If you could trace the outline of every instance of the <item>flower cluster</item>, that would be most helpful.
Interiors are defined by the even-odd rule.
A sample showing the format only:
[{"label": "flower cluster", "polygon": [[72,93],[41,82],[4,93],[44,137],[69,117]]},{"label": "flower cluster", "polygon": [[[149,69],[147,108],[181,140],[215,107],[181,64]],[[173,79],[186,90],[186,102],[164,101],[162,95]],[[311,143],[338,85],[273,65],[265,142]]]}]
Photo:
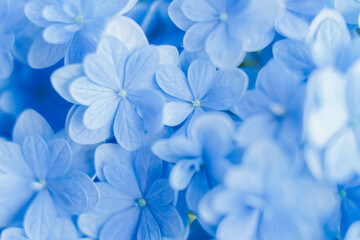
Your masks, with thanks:
[{"label": "flower cluster", "polygon": [[360,0],[143,0],[0,0],[0,240],[153,240],[360,240]]}]

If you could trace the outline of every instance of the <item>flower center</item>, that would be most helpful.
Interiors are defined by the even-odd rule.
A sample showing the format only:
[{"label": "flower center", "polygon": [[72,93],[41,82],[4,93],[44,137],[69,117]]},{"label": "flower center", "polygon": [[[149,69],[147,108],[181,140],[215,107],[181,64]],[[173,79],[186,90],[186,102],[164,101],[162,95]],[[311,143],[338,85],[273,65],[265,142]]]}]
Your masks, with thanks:
[{"label": "flower center", "polygon": [[80,15],[75,18],[76,23],[80,23],[80,24],[84,22],[84,20],[82,16]]},{"label": "flower center", "polygon": [[46,187],[47,183],[45,179],[40,179],[37,181],[31,182],[30,185],[31,188],[36,191],[40,191],[42,189]]},{"label": "flower center", "polygon": [[347,194],[346,190],[342,189],[344,190],[341,190],[340,189],[339,194],[342,199],[346,198]]},{"label": "flower center", "polygon": [[192,100],[193,107],[200,107],[201,105],[201,101],[199,100],[194,100],[193,102]]},{"label": "flower center", "polygon": [[126,91],[122,89],[122,90],[119,91],[118,95],[121,97],[125,98],[127,94],[127,92]]},{"label": "flower center", "polygon": [[144,198],[140,198],[136,200],[135,205],[136,205],[140,207],[145,207],[147,204],[145,199]]},{"label": "flower center", "polygon": [[276,103],[272,103],[269,107],[270,109],[275,115],[279,116],[283,116],[286,112],[286,108],[280,104]]},{"label": "flower center", "polygon": [[219,16],[220,21],[224,22],[228,20],[228,14],[226,13],[221,13]]}]

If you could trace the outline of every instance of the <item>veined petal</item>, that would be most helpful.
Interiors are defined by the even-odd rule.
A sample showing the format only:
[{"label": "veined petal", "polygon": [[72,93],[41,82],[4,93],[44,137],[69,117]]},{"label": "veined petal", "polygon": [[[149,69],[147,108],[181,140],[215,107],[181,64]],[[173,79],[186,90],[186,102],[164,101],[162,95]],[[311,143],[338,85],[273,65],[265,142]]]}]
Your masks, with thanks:
[{"label": "veined petal", "polygon": [[182,160],[178,161],[174,167],[172,169],[170,175],[169,180],[171,187],[177,191],[184,190],[189,184],[192,178],[197,171],[199,171],[202,163],[202,159],[195,159],[191,160]]},{"label": "veined petal", "polygon": [[50,155],[49,163],[48,176],[50,178],[55,178],[66,174],[70,168],[72,159],[72,154],[70,146],[67,141],[60,139],[53,139],[55,140],[51,140],[48,144]]},{"label": "veined petal", "polygon": [[207,93],[214,81],[216,70],[216,68],[210,61],[206,60],[196,60],[191,63],[191,64],[188,71],[188,81],[192,92],[195,99],[192,100],[202,100],[203,98]]},{"label": "veined petal", "polygon": [[218,23],[212,22],[203,22],[205,23],[200,22],[193,25],[186,31],[183,41],[184,47],[187,51],[192,52],[196,52],[205,49],[205,44],[206,40],[209,35],[215,28],[217,24]]},{"label": "veined petal", "polygon": [[181,8],[185,16],[191,20],[199,22],[215,20],[218,20],[219,16],[218,10],[216,9],[210,4],[207,1],[203,0],[191,1],[193,0],[185,0],[182,5]]},{"label": "veined petal", "polygon": [[47,5],[49,6],[45,6],[42,12],[43,17],[48,21],[52,22],[69,23],[74,23],[75,21],[75,19],[66,13],[63,8],[58,5]]},{"label": "veined petal", "polygon": [[44,29],[43,36],[44,40],[52,44],[62,44],[67,43],[72,40],[74,36],[74,32],[68,31],[66,30],[67,24],[55,24],[51,25]]},{"label": "veined petal", "polygon": [[33,171],[32,170],[28,165],[25,160],[23,156],[21,147],[18,144],[6,141],[1,141],[0,144],[0,153],[1,157],[0,162],[0,171],[7,173],[14,174],[22,176],[33,177],[34,175]]},{"label": "veined petal", "polygon": [[154,218],[152,214],[149,209],[145,208],[144,208],[141,214],[139,221],[139,225],[137,235],[137,240],[144,240],[161,239],[161,234],[160,229],[158,223]]},{"label": "veined petal", "polygon": [[194,110],[194,108],[190,103],[186,102],[169,102],[165,104],[164,109],[164,124],[168,126],[176,126],[180,124],[185,121],[185,120]]}]

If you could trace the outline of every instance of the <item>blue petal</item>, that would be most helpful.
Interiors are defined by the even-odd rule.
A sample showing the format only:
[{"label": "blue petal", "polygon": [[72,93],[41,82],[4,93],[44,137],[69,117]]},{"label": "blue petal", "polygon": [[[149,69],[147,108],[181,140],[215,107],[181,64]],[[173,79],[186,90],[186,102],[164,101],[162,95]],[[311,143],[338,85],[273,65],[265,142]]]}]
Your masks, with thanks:
[{"label": "blue petal", "polygon": [[168,13],[170,18],[174,23],[174,24],[182,30],[186,31],[194,22],[186,17],[183,12],[181,8],[182,8],[182,4],[183,4],[185,0],[173,0],[169,6],[168,11]]},{"label": "blue petal", "polygon": [[195,99],[193,100],[202,100],[205,95],[206,95],[212,84],[215,76],[216,70],[216,68],[210,61],[206,60],[194,60],[196,61],[192,62],[189,68],[188,73],[188,79],[191,90]]},{"label": "blue petal", "polygon": [[68,50],[70,43],[71,42],[57,45],[51,44],[48,43],[43,40],[42,36],[38,36],[33,43],[30,49],[28,57],[28,62],[30,66],[37,69],[41,68],[45,68],[53,65],[62,59],[65,55],[67,50]]},{"label": "blue petal", "polygon": [[27,163],[33,170],[36,176],[40,179],[46,179],[48,172],[50,164],[49,159],[50,155],[49,154],[49,149],[45,141],[38,135],[28,135],[30,136],[26,137],[23,143],[22,147],[25,159]]},{"label": "blue petal", "polygon": [[212,110],[226,110],[230,108],[234,103],[237,99],[235,94],[234,89],[226,86],[221,86],[219,81],[213,84],[213,86],[209,90],[206,95],[202,100],[202,107],[211,109]]},{"label": "blue petal", "polygon": [[129,151],[127,151],[117,144],[107,143],[108,144],[103,144],[98,147],[97,148],[95,152],[95,164],[96,174],[98,178],[102,181],[105,181],[104,172],[103,174],[103,169],[105,165],[112,162],[116,162],[124,164],[130,167],[132,163],[131,155]]},{"label": "blue petal", "polygon": [[94,144],[103,141],[108,138],[112,135],[112,122],[110,122],[101,128],[95,130],[91,130],[86,127],[83,122],[83,117],[85,112],[87,108],[82,106],[78,106],[73,108],[69,113],[68,117],[69,121],[68,132],[71,139],[75,142],[82,144]]},{"label": "blue petal", "polygon": [[140,147],[145,133],[144,124],[143,120],[138,114],[136,110],[133,105],[126,100],[120,102],[118,110],[115,119],[114,126],[113,126],[115,137],[119,144],[128,151],[132,151]]},{"label": "blue petal", "polygon": [[72,40],[71,44],[65,56],[65,65],[70,64],[78,63],[82,63],[84,56],[89,53],[95,52],[97,44],[97,39],[95,39],[91,36],[89,36],[86,34],[84,34],[84,31],[81,31],[77,32]]},{"label": "blue petal", "polygon": [[23,156],[21,147],[18,144],[6,141],[1,141],[0,144],[0,153],[2,157],[1,156],[0,163],[0,171],[7,173],[19,175],[21,176],[32,177],[34,176],[32,169],[29,167],[25,160]]},{"label": "blue petal", "polygon": [[360,97],[358,93],[360,92],[360,81],[359,77],[358,77],[360,73],[359,70],[359,63],[358,65],[357,63],[352,65],[351,69],[348,71],[346,76],[347,78],[346,100],[349,113],[350,116],[359,116],[360,114],[360,108],[359,104],[358,104],[360,100],[359,97]]},{"label": "blue petal", "polygon": [[275,25],[277,32],[286,37],[288,37],[292,39],[301,40],[305,39],[309,29],[309,24],[304,17],[301,16],[289,11],[284,11],[282,12],[281,12],[277,20]]},{"label": "blue petal", "polygon": [[1,234],[1,240],[29,240],[26,236],[24,230],[20,228],[11,227],[11,228],[4,229]]},{"label": "blue petal", "polygon": [[138,90],[133,92],[129,92],[128,95],[129,100],[133,103],[142,119],[144,124],[144,128],[147,132],[152,133],[160,131],[162,128],[163,109],[165,102],[164,97],[158,91],[149,89],[150,90]]},{"label": "blue petal", "polygon": [[71,149],[69,144],[65,140],[59,139],[53,139],[55,140],[51,140],[48,144],[50,154],[48,174],[47,174],[49,178],[56,178],[58,177],[66,174],[70,168],[71,165],[72,155]]},{"label": "blue petal", "polygon": [[81,215],[78,218],[77,224],[79,229],[82,232],[88,236],[93,238],[96,239],[99,237],[100,231],[101,229],[108,220],[112,217],[113,213],[109,214],[101,212],[92,211]]},{"label": "blue petal", "polygon": [[49,25],[50,24],[44,17],[42,13],[45,6],[49,5],[49,1],[47,0],[34,0],[36,1],[31,1],[25,5],[25,13],[26,15],[32,22],[41,27],[45,27]]},{"label": "blue petal", "polygon": [[156,73],[156,79],[157,83],[164,92],[172,96],[183,100],[190,101],[194,100],[186,78],[185,75],[178,67],[170,65],[166,65],[164,66],[160,66]]},{"label": "blue petal", "polygon": [[96,16],[100,16],[104,18],[108,18],[112,17],[118,13],[123,9],[125,8],[129,1],[107,0],[105,0],[100,3],[101,2],[96,2],[97,4],[98,5],[94,6],[96,11]]},{"label": "blue petal", "polygon": [[205,23],[200,22],[193,25],[186,31],[183,41],[184,46],[185,50],[192,52],[196,52],[205,49],[205,45],[204,44],[209,34],[213,31],[216,26],[216,23],[210,22],[203,22]]},{"label": "blue petal", "polygon": [[170,238],[178,238],[182,236],[178,236],[184,231],[184,225],[182,221],[181,217],[176,209],[172,208],[166,209],[167,210],[160,208],[152,208],[151,211],[154,217],[158,223],[162,234],[162,236]]},{"label": "blue petal", "polygon": [[54,229],[56,222],[57,215],[56,208],[50,194],[47,190],[41,190],[37,195],[27,210],[24,219],[24,228],[27,235],[30,239],[47,240],[50,232]]},{"label": "blue petal", "polygon": [[112,162],[104,166],[104,174],[107,181],[111,186],[117,189],[122,192],[126,193],[134,199],[140,198],[141,194],[137,180],[133,169],[123,164],[115,162]]},{"label": "blue petal", "polygon": [[140,216],[140,212],[139,208],[134,207],[117,214],[107,221],[101,230],[99,240],[108,240],[129,239],[133,239],[136,233],[138,221]]},{"label": "blue petal", "polygon": [[10,225],[15,219],[18,213],[29,201],[35,192],[30,187],[32,180],[31,178],[25,178],[15,175],[0,173],[0,227],[5,227]]},{"label": "blue petal", "polygon": [[155,180],[161,177],[163,172],[162,162],[161,159],[156,156],[150,151],[146,149],[141,149],[137,154],[136,158],[134,162],[135,169],[135,173],[139,183],[140,188],[143,193],[145,193]]},{"label": "blue petal", "polygon": [[25,110],[18,118],[18,119],[14,127],[13,134],[13,141],[21,145],[25,139],[28,135],[33,135],[35,134],[41,136],[45,141],[49,141],[55,137],[54,133],[50,126],[44,118],[39,114],[33,110]]},{"label": "blue petal", "polygon": [[78,238],[78,234],[73,222],[72,221],[70,218],[58,218],[56,222],[55,228],[53,230],[48,237],[48,239],[58,240],[67,239],[76,239]]},{"label": "blue petal", "polygon": [[170,187],[169,182],[167,179],[158,179],[155,181],[150,185],[145,197],[147,202],[149,205],[149,207],[154,208],[159,210],[164,210],[170,209],[175,207],[175,191]]},{"label": "blue petal", "polygon": [[9,50],[13,47],[15,38],[15,35],[11,33],[10,34],[6,34],[2,33],[0,39],[0,48],[1,52],[5,52]]},{"label": "blue petal", "polygon": [[157,222],[154,218],[152,214],[149,209],[146,208],[145,207],[141,213],[141,216],[139,221],[139,225],[137,235],[137,240],[144,240],[161,239],[161,234],[159,226]]},{"label": "blue petal", "polygon": [[74,37],[75,33],[67,30],[67,24],[53,24],[44,29],[43,33],[43,37],[46,42],[53,44],[62,44],[69,43]]},{"label": "blue petal", "polygon": [[129,57],[126,62],[125,75],[124,83],[123,88],[127,90],[134,89],[140,89],[149,86],[153,80],[156,70],[159,64],[159,55],[155,47],[149,46],[144,47],[134,51]]},{"label": "blue petal", "polygon": [[360,222],[358,221],[356,222],[355,222],[351,225],[346,234],[345,240],[357,240],[360,236]]},{"label": "blue petal", "polygon": [[218,20],[219,16],[218,10],[216,9],[210,4],[205,0],[191,1],[193,0],[185,0],[182,5],[181,8],[185,16],[191,20],[201,22],[216,20]]},{"label": "blue petal", "polygon": [[42,12],[43,16],[47,21],[51,22],[70,23],[74,23],[75,21],[75,19],[71,16],[66,13],[63,8],[57,5],[49,5],[45,6]]},{"label": "blue petal", "polygon": [[188,206],[190,210],[197,212],[198,205],[201,199],[205,194],[205,193],[209,191],[211,187],[208,181],[208,179],[206,171],[202,170],[195,174],[186,192],[186,201]]},{"label": "blue petal", "polygon": [[322,0],[289,0],[287,1],[286,2],[286,8],[292,10],[292,11],[304,14],[309,14],[316,15],[324,6],[324,1]]},{"label": "blue petal", "polygon": [[194,109],[193,105],[187,102],[169,102],[165,104],[164,109],[164,124],[168,126],[176,126],[180,124],[185,121],[185,120],[194,110]]},{"label": "blue petal", "polygon": [[297,75],[302,78],[307,78],[310,74],[316,67],[313,61],[310,45],[305,42],[287,39],[276,42],[273,46],[273,50],[274,58],[277,61],[288,70],[289,70]]},{"label": "blue petal", "polygon": [[172,169],[170,175],[169,180],[171,187],[177,191],[180,191],[186,189],[193,177],[196,172],[200,170],[200,167],[202,163],[202,159],[195,159],[193,160],[182,160],[178,161],[174,167]]},{"label": "blue petal", "polygon": [[4,79],[10,77],[11,74],[13,70],[13,59],[12,55],[8,52],[0,52],[0,62],[2,67],[0,69],[0,79]]},{"label": "blue petal", "polygon": [[72,103],[77,104],[79,103],[71,96],[70,90],[70,86],[73,81],[78,78],[85,75],[83,68],[81,64],[74,64],[72,65],[68,65],[65,67],[60,68],[55,71],[51,76],[51,81],[52,85],[59,95],[66,100]]}]

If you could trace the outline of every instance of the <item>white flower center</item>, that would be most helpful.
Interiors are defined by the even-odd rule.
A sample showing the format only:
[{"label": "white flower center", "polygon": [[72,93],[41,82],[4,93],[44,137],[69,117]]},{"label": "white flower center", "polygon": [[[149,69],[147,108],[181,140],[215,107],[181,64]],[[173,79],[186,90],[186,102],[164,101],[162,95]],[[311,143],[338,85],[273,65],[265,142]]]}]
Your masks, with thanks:
[{"label": "white flower center", "polygon": [[145,199],[143,198],[139,198],[141,199],[137,199],[135,205],[141,207],[145,207],[147,204]]},{"label": "white flower center", "polygon": [[219,16],[220,21],[224,22],[228,20],[228,14],[226,13],[221,13]]},{"label": "white flower center", "polygon": [[200,107],[201,105],[201,101],[199,100],[194,100],[193,102],[192,100],[193,107]]},{"label": "white flower center", "polygon": [[82,16],[80,15],[75,18],[76,23],[80,23],[80,24],[84,22],[84,20]]},{"label": "white flower center", "polygon": [[30,185],[31,188],[36,191],[40,191],[41,189],[45,188],[47,184],[45,179],[40,179],[37,181],[31,182]]},{"label": "white flower center", "polygon": [[286,109],[283,105],[276,103],[272,103],[269,107],[272,112],[276,115],[278,116],[282,116],[286,113]]},{"label": "white flower center", "polygon": [[118,95],[121,97],[125,98],[127,96],[127,92],[126,91],[122,89],[122,90],[119,91]]}]

